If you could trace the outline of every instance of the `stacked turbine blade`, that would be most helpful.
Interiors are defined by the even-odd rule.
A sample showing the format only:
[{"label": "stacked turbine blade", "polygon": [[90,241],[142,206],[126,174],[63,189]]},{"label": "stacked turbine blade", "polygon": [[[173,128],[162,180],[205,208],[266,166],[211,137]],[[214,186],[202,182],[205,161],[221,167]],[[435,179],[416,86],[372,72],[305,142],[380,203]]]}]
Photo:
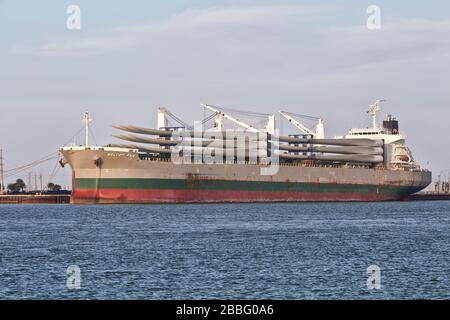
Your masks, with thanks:
[{"label": "stacked turbine blade", "polygon": [[[380,163],[384,161],[384,140],[354,138],[356,139],[317,139],[305,137],[273,136],[263,133],[237,130],[229,131],[207,131],[201,132],[184,130],[178,131],[171,131],[152,129],[129,125],[119,125],[113,127],[126,132],[128,134],[112,135],[117,138],[134,144],[120,144],[116,146],[131,147],[143,152],[159,154],[181,154],[196,153],[219,156],[241,156],[245,158],[251,156],[259,158],[274,155],[286,160],[302,160],[373,163]],[[156,147],[148,147],[149,144]]]}]

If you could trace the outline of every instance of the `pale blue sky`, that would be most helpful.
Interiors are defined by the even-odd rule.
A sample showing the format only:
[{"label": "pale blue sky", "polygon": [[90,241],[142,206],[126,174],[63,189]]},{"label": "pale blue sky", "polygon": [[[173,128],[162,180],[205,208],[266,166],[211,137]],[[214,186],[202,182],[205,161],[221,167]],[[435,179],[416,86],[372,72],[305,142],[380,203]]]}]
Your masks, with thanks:
[{"label": "pale blue sky", "polygon": [[103,0],[41,0],[37,1],[25,0],[0,0],[0,23],[1,47],[15,44],[32,43],[40,39],[46,39],[60,35],[67,36],[67,31],[63,28],[66,16],[64,14],[68,5],[77,3],[83,10],[83,29],[81,33],[85,34],[101,30],[107,30],[114,27],[156,22],[164,20],[172,15],[189,9],[215,7],[244,7],[283,4],[291,4],[333,6],[341,9],[339,15],[329,16],[331,22],[351,25],[366,20],[360,13],[365,11],[368,5],[375,4],[381,7],[385,14],[406,18],[439,20],[448,18],[450,11],[450,2],[446,0],[434,0],[426,2],[420,0],[404,1],[365,1],[357,0],[339,1],[333,0],[323,1],[302,1],[292,0],[286,1],[260,0],[256,1],[248,0],[172,0],[168,1],[122,0],[115,1]]},{"label": "pale blue sky", "polygon": [[[88,108],[94,117],[94,131],[99,144],[113,142],[111,124],[126,123],[154,126],[157,106],[166,106],[180,116],[192,121],[202,116],[200,102],[273,113],[285,105],[290,111],[323,116],[328,135],[343,134],[351,127],[366,125],[369,120],[365,113],[367,105],[377,98],[387,98],[382,115],[392,113],[400,119],[401,129],[407,133],[411,149],[418,160],[437,174],[450,170],[447,125],[450,104],[448,78],[450,71],[450,1],[227,1],[116,1],[96,0],[70,1],[44,0],[38,1],[0,0],[0,146],[4,148],[7,169],[24,164],[56,149],[81,127],[81,113]],[[69,32],[66,27],[66,7],[71,4],[80,5],[82,12],[82,30]],[[380,5],[382,12],[382,30],[372,32],[366,28],[366,7],[372,4]],[[59,171],[58,182],[69,184],[70,170]],[[49,175],[52,164],[32,171]]]}]

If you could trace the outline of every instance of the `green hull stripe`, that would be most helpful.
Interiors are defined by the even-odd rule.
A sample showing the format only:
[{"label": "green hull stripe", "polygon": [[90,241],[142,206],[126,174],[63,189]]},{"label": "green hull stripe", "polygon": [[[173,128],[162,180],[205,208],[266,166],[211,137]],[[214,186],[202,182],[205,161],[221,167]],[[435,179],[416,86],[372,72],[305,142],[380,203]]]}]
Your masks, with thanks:
[{"label": "green hull stripe", "polygon": [[277,192],[325,192],[334,193],[395,194],[406,195],[420,191],[421,187],[381,186],[374,185],[315,183],[270,182],[248,181],[210,180],[160,179],[118,178],[109,179],[81,178],[76,178],[76,189],[166,189],[187,190],[191,189],[198,190],[231,190],[254,191]]}]

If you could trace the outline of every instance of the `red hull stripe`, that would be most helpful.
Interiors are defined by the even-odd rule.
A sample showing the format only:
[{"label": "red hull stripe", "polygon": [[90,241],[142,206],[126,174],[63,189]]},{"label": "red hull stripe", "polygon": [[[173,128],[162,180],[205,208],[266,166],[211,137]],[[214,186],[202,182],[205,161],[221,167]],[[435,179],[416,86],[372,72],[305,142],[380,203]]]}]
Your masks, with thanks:
[{"label": "red hull stripe", "polygon": [[400,196],[393,194],[379,194],[351,193],[345,192],[341,193],[331,192],[278,192],[256,191],[228,190],[194,190],[162,189],[79,189],[74,191],[72,198],[73,203],[172,203],[195,202],[286,202],[291,201],[295,202],[300,201],[372,201],[395,200]]},{"label": "red hull stripe", "polygon": [[408,195],[417,192],[423,188],[419,186],[380,185],[372,184],[349,184],[327,183],[298,183],[286,181],[286,182],[230,180],[196,179],[156,179],[122,178],[92,179],[78,178],[75,181],[74,189],[85,189],[89,190],[94,189],[110,189],[125,190],[129,189],[141,190],[145,189],[150,190],[158,190],[162,189],[171,190],[181,190],[186,191],[190,190],[209,191],[238,191],[266,192],[311,193],[344,193],[357,194],[361,193],[370,194],[383,194],[387,193]]}]

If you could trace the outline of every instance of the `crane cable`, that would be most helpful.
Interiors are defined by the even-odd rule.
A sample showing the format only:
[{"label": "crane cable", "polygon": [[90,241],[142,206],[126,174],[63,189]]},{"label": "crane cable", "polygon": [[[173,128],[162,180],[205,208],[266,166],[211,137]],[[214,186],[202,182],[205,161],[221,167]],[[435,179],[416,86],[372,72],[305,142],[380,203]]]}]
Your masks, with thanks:
[{"label": "crane cable", "polygon": [[294,117],[303,118],[308,120],[312,120],[317,121],[321,119],[318,117],[306,115],[293,113],[292,112],[282,111],[286,114]]},{"label": "crane cable", "polygon": [[250,116],[253,117],[266,117],[270,116],[270,114],[257,112],[250,111],[246,111],[235,109],[222,107],[214,106],[210,106],[221,111],[223,111],[237,114]]},{"label": "crane cable", "polygon": [[55,167],[54,167],[52,172],[51,173],[47,182],[47,187],[50,184],[56,175],[60,168],[59,163],[59,161],[56,161]]},{"label": "crane cable", "polygon": [[192,129],[192,126],[190,126],[185,122],[176,116],[172,113],[170,111],[166,110],[166,114],[171,118],[184,127],[190,130]]}]

